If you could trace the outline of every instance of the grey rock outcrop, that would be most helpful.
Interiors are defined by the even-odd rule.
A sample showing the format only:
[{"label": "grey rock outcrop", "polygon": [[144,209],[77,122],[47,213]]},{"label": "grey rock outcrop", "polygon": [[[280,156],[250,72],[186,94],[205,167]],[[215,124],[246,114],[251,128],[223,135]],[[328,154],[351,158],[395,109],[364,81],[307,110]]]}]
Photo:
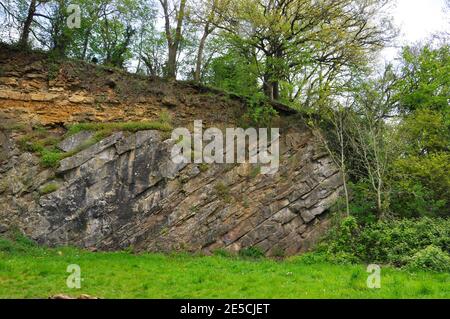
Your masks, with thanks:
[{"label": "grey rock outcrop", "polygon": [[80,147],[87,141],[93,137],[93,133],[89,131],[81,131],[65,139],[58,144],[57,147],[61,150],[65,152],[70,152],[75,150]]},{"label": "grey rock outcrop", "polygon": [[[142,131],[132,134],[116,133],[71,157],[62,160],[55,176],[48,170],[39,169],[38,161],[28,152],[14,158],[8,169],[3,165],[2,181],[9,181],[0,197],[0,224],[17,226],[40,243],[50,245],[76,245],[81,247],[108,250],[121,249],[132,246],[137,250],[154,251],[186,250],[191,251],[210,251],[221,248],[236,251],[249,247],[257,247],[268,255],[290,255],[309,249],[322,233],[328,223],[325,213],[337,198],[341,189],[341,177],[327,155],[321,151],[310,132],[291,129],[282,135],[280,148],[281,154],[279,172],[274,175],[255,174],[256,166],[251,164],[221,165],[174,164],[169,157],[174,140],[166,139],[157,131]],[[47,195],[37,196],[36,191],[43,185],[56,179],[60,188]]]},{"label": "grey rock outcrop", "polygon": [[[191,127],[194,120],[202,119],[205,126],[222,128],[250,125],[248,102],[245,98],[189,82],[168,81],[154,77],[145,77],[81,62],[55,61],[43,53],[23,51],[0,44],[0,234],[18,228],[38,242],[52,246],[71,245],[95,249],[115,250],[132,246],[140,251],[162,251],[183,250],[208,252],[220,248],[235,251],[256,246],[268,255],[289,255],[308,250],[326,229],[328,223],[327,212],[341,192],[341,175],[296,111],[278,103],[271,103],[279,115],[272,120],[282,129],[280,145],[280,168],[275,175],[260,175],[256,164],[175,165],[169,158],[173,142],[157,131],[143,131],[135,133],[117,132],[92,145],[94,136],[87,132],[81,132],[56,145],[68,155],[56,168],[41,167],[42,158],[23,150],[33,149],[34,135],[49,134],[38,141],[51,148],[53,138],[60,139],[67,131],[63,128],[75,123],[97,123],[154,122],[166,118],[175,127]],[[22,145],[25,137],[29,137],[30,145]],[[23,125],[23,129],[13,128],[16,124]],[[39,126],[46,130],[34,130]]]}]

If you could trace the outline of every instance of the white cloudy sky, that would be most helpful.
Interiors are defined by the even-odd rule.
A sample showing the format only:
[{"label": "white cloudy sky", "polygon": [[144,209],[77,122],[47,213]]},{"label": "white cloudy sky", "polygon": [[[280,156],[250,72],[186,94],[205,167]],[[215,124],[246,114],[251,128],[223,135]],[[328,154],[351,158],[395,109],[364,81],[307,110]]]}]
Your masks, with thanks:
[{"label": "white cloudy sky", "polygon": [[[444,9],[446,0],[397,0],[397,3],[393,10],[394,23],[400,28],[400,35],[396,42],[395,40],[395,45],[399,47],[406,44],[421,41],[427,39],[433,34],[444,31],[450,32],[450,11],[445,12]],[[392,48],[386,49],[383,53],[384,59],[392,60],[396,55],[399,49]]]}]

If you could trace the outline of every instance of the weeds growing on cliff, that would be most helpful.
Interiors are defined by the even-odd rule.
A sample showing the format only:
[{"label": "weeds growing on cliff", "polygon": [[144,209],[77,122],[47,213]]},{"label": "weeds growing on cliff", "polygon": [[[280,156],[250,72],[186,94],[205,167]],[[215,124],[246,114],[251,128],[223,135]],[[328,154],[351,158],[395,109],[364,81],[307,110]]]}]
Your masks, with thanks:
[{"label": "weeds growing on cliff", "polygon": [[151,121],[149,122],[124,122],[92,123],[83,123],[73,124],[68,127],[67,135],[70,136],[82,131],[108,132],[121,131],[135,132],[143,130],[148,130],[171,131],[172,127],[170,123],[161,121]]},{"label": "weeds growing on cliff", "polygon": [[44,195],[49,194],[53,192],[54,192],[59,189],[59,188],[58,184],[54,183],[50,183],[40,188],[39,191],[40,195]]},{"label": "weeds growing on cliff", "polygon": [[[142,130],[158,130],[164,133],[171,131],[172,127],[170,123],[170,114],[162,114],[158,121],[148,122],[98,123],[82,123],[69,125],[67,133],[62,136],[57,136],[51,135],[46,127],[39,125],[35,126],[18,140],[19,147],[24,151],[35,153],[40,157],[41,165],[47,168],[54,168],[58,166],[61,160],[72,156],[104,139],[116,131],[121,131],[136,132]],[[85,141],[79,146],[69,152],[63,152],[55,146],[62,140],[81,131],[92,131],[96,133],[93,136]]]},{"label": "weeds growing on cliff", "polygon": [[215,190],[218,196],[227,203],[231,201],[231,198],[230,191],[229,187],[222,182],[218,182],[214,187]]}]

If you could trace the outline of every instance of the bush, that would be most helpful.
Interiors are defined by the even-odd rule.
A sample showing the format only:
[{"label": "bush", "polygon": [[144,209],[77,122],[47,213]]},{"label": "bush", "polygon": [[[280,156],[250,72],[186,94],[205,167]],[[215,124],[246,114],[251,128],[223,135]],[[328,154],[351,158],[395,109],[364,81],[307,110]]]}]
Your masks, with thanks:
[{"label": "bush", "polygon": [[61,152],[57,150],[50,150],[46,149],[41,152],[40,151],[41,157],[41,164],[45,167],[57,167],[62,159],[64,158],[64,153]]},{"label": "bush", "polygon": [[348,217],[332,229],[319,247],[319,251],[325,252],[329,259],[339,262],[363,262],[368,263],[391,264],[397,266],[405,266],[416,253],[431,245],[433,245],[448,253],[450,246],[450,220],[437,218],[436,219],[426,218],[416,219],[386,220],[368,224],[364,226],[358,223],[354,217]]},{"label": "bush", "polygon": [[436,271],[441,272],[450,271],[450,258],[448,253],[442,251],[438,246],[431,245],[419,251],[410,258],[408,262],[407,267],[413,269],[418,269]]},{"label": "bush", "polygon": [[410,156],[399,159],[393,163],[393,168],[394,174],[392,183],[391,210],[402,217],[415,217],[426,216],[449,217],[450,207],[450,153],[439,153],[426,156]]},{"label": "bush", "polygon": [[36,243],[25,236],[19,230],[15,229],[10,232],[7,237],[0,236],[0,253],[21,253],[34,252],[38,247]]},{"label": "bush", "polygon": [[256,93],[249,97],[248,102],[249,106],[245,114],[242,116],[240,125],[244,127],[270,127],[273,120],[278,116],[278,112],[270,105],[267,98],[264,94],[260,93]]},{"label": "bush", "polygon": [[245,257],[255,259],[261,258],[265,256],[263,252],[257,247],[250,247],[242,249],[238,252],[241,257]]}]

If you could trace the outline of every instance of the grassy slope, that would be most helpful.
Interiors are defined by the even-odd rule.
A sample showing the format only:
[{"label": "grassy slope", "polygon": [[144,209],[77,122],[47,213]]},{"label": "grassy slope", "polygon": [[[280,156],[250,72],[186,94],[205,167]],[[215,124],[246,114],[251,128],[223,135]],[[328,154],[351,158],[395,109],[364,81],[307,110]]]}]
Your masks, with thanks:
[{"label": "grassy slope", "polygon": [[[126,252],[108,253],[91,253],[71,248],[47,249],[8,242],[0,239],[0,298],[45,298],[51,295],[62,293],[77,296],[84,293],[105,298],[450,298],[450,274],[443,274],[420,272],[409,272],[387,268],[382,269],[382,289],[367,289],[366,284],[367,274],[363,265],[346,266],[316,263],[309,264],[296,258],[281,262],[263,259],[259,260],[245,260],[231,257],[151,254],[135,255]],[[81,289],[75,290],[66,288],[66,267],[70,264],[78,264],[81,268],[83,281]]]}]

